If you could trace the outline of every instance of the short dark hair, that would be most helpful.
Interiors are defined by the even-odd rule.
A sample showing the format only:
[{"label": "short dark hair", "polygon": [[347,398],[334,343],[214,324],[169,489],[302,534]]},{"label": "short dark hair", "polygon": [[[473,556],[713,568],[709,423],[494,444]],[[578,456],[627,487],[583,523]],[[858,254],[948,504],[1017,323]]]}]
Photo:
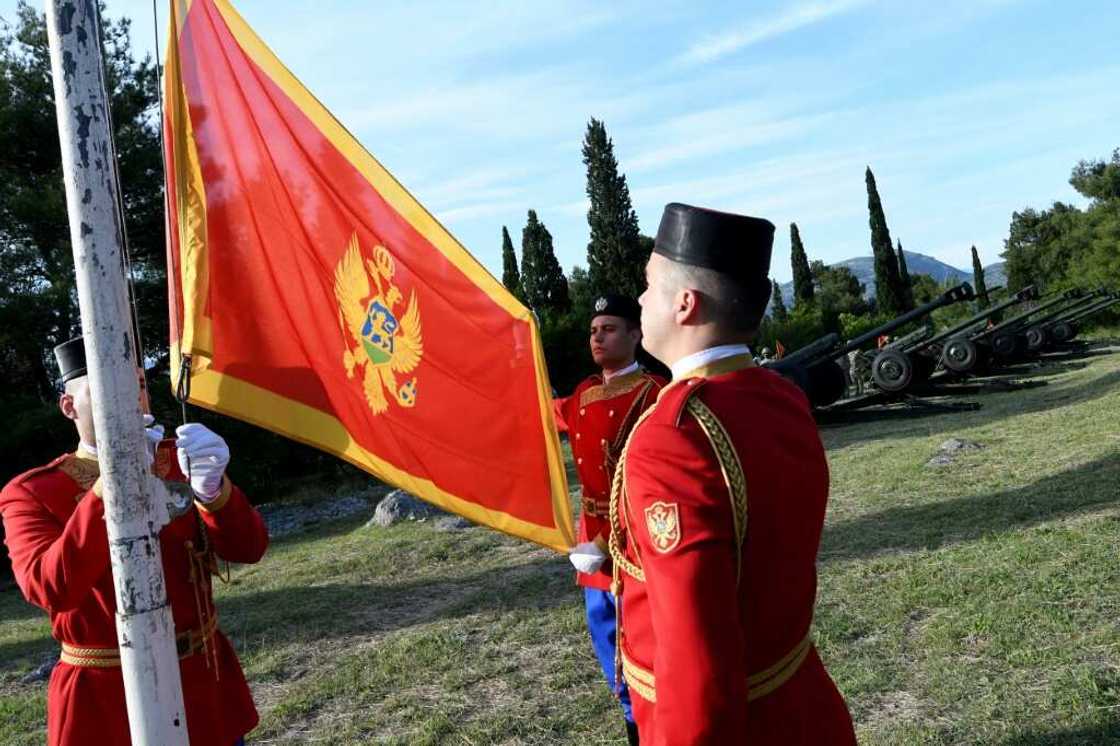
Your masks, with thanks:
[{"label": "short dark hair", "polygon": [[728,330],[739,334],[750,335],[757,331],[770,298],[771,285],[768,279],[752,281],[746,285],[728,275],[711,269],[674,262],[670,262],[672,282],[679,289],[690,288],[709,301],[702,310],[711,321]]}]

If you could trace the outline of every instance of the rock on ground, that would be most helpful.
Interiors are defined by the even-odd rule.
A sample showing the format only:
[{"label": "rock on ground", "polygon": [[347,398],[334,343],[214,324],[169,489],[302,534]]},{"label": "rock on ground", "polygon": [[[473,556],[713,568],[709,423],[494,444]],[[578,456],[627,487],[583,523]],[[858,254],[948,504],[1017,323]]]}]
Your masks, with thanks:
[{"label": "rock on ground", "polygon": [[983,445],[979,443],[958,438],[951,438],[940,445],[938,451],[926,464],[927,467],[936,467],[945,466],[953,463],[956,455],[965,451],[974,451],[984,449]]},{"label": "rock on ground", "polygon": [[373,518],[365,525],[387,527],[405,520],[424,520],[428,518],[445,515],[444,512],[402,490],[395,490],[378,503]]}]

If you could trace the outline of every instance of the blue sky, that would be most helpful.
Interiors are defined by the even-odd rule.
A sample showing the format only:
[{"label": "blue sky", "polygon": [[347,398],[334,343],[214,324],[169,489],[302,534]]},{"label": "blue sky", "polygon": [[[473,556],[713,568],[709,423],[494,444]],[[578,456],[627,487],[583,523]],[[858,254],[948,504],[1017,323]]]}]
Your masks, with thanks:
[{"label": "blue sky", "polygon": [[[644,232],[654,234],[664,203],[679,201],[766,217],[778,225],[772,275],[789,280],[789,222],[797,221],[809,256],[830,262],[870,253],[863,168],[869,164],[876,174],[891,233],[908,248],[967,269],[971,244],[977,245],[985,265],[998,260],[1012,210],[1077,199],[1066,180],[1078,159],[1106,157],[1120,143],[1120,63],[1114,55],[1120,8],[1114,1],[945,0],[936,4],[863,0],[768,2],[413,2],[242,0],[234,5],[285,63],[432,212],[494,273],[500,275],[500,229],[505,224],[518,244],[527,209],[534,208],[552,232],[563,268],[586,264],[585,176],[579,148],[589,116],[605,120]],[[109,15],[134,18],[134,42],[142,52],[153,48],[150,0],[109,0]],[[0,16],[11,18],[12,0],[0,0]],[[160,37],[168,11],[160,0]]]}]

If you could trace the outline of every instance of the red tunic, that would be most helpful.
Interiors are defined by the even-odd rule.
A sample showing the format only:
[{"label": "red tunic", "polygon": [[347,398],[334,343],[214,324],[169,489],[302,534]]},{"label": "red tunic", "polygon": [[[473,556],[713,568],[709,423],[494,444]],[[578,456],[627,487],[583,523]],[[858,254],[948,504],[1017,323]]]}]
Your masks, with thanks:
[{"label": "red tunic", "polygon": [[719,361],[667,386],[650,412],[636,426],[622,458],[625,482],[612,498],[616,516],[612,542],[622,610],[619,637],[625,675],[643,744],[780,744],[784,745],[855,744],[854,730],[845,703],[809,641],[816,587],[815,565],[829,484],[826,458],[806,400],[796,387],[773,372],[754,367],[748,356],[739,356]]},{"label": "red tunic", "polygon": [[[578,542],[597,542],[605,552],[609,531],[608,511],[611,483],[616,462],[626,438],[637,419],[655,400],[665,381],[659,377],[640,370],[610,379],[604,384],[602,376],[597,374],[584,379],[569,397],[554,401],[559,429],[567,431],[581,486],[581,510],[578,535]],[[609,561],[595,574],[577,573],[577,581],[580,586],[609,590],[611,583],[611,569]]]},{"label": "red tunic", "polygon": [[[0,493],[0,507],[16,580],[26,599],[50,613],[52,636],[61,643],[83,647],[116,648],[114,595],[103,503],[92,487],[97,477],[97,461],[72,454],[14,478]],[[208,582],[191,583],[191,556],[186,545],[190,541],[196,550],[207,540],[217,556],[230,562],[253,563],[261,559],[269,541],[263,520],[240,490],[226,482],[221,497],[210,507],[193,508],[163,529],[160,537],[167,592],[177,633],[200,629],[199,602],[212,615],[213,603]],[[228,746],[257,725],[258,716],[236,654],[226,637],[218,630],[209,657],[200,652],[181,658],[180,666],[190,743],[208,746]],[[61,661],[51,675],[48,691],[48,744],[130,744],[124,689],[120,667],[75,666]]]}]

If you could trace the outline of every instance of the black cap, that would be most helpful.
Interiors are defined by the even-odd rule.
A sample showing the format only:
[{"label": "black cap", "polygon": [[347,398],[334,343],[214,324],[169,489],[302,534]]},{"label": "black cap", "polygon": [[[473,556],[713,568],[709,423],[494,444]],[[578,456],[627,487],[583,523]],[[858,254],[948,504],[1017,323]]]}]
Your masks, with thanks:
[{"label": "black cap", "polygon": [[696,207],[679,203],[671,203],[665,207],[653,251],[673,261],[706,268],[728,275],[747,287],[753,287],[768,277],[775,226],[768,220]]},{"label": "black cap", "polygon": [[630,321],[636,324],[640,322],[641,308],[637,301],[627,296],[613,293],[607,293],[597,298],[593,305],[592,319],[603,315],[616,316]]},{"label": "black cap", "polygon": [[54,347],[54,353],[60,371],[61,381],[64,384],[73,379],[87,374],[87,368],[83,337],[79,336]]}]

